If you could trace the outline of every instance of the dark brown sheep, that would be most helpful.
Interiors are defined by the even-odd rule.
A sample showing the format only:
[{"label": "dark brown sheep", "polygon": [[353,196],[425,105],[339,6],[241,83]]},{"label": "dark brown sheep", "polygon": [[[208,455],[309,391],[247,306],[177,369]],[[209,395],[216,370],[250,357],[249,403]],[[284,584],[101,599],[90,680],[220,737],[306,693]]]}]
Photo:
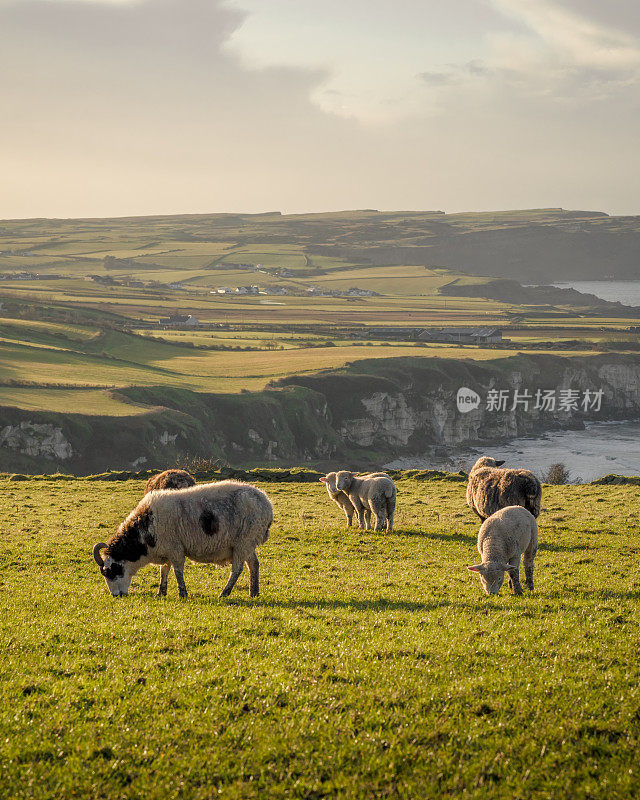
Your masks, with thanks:
[{"label": "dark brown sheep", "polygon": [[524,507],[536,518],[540,515],[542,490],[540,481],[531,471],[520,469],[504,469],[498,468],[505,462],[482,456],[470,470],[466,498],[468,506],[483,520],[505,507],[516,505]]},{"label": "dark brown sheep", "polygon": [[196,485],[196,481],[189,473],[184,470],[178,469],[170,469],[152,476],[148,480],[145,487],[145,495],[154,490],[169,489],[181,489]]}]

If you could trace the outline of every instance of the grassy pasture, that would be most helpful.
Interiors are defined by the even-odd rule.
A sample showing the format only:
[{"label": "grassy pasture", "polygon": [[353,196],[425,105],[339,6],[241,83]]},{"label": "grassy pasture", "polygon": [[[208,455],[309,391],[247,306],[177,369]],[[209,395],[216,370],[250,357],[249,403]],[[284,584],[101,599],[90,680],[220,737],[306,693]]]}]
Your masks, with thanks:
[{"label": "grassy pasture", "polygon": [[141,497],[142,482],[0,480],[2,511],[0,659],[0,796],[8,798],[258,798],[604,798],[633,798],[640,792],[637,751],[640,727],[639,611],[640,516],[635,486],[546,487],[535,593],[514,599],[504,587],[497,599],[486,597],[465,565],[477,562],[477,522],[464,505],[464,482],[400,480],[397,528],[392,535],[349,531],[319,484],[262,484],[274,502],[276,516],[270,540],[261,550],[261,598],[249,601],[246,573],[228,601],[217,600],[228,570],[189,564],[185,572],[190,599],[180,601],[172,578],[167,599],[156,597],[157,567],[139,572],[128,598],[112,600],[91,558],[91,545],[107,536]]},{"label": "grassy pasture", "polygon": [[[176,346],[170,340],[214,343],[215,339],[202,340],[204,332],[185,332],[184,338],[171,331],[166,343],[113,330],[99,331],[90,327],[41,322],[31,328],[24,320],[0,319],[0,382],[33,384],[17,391],[12,387],[0,387],[0,402],[34,410],[59,410],[67,397],[71,400],[68,411],[82,413],[82,400],[91,401],[85,412],[109,414],[116,409],[119,416],[127,412],[111,395],[99,392],[62,394],[55,388],[86,387],[87,391],[102,388],[130,386],[171,386],[207,392],[238,392],[244,389],[261,390],[269,381],[297,374],[306,374],[337,367],[366,358],[416,357],[469,358],[484,360],[511,356],[512,351],[440,345],[416,348],[412,343],[369,343],[365,346],[358,346],[347,340],[337,342],[338,346],[303,348],[290,341],[284,350],[236,351],[199,350]],[[239,347],[252,342],[259,345],[262,337],[240,338],[235,340]],[[276,334],[266,332],[267,339],[279,339]]]},{"label": "grassy pasture", "polygon": [[107,389],[72,389],[32,387],[22,387],[0,386],[0,405],[38,411],[42,410],[66,413],[80,413],[90,415],[104,415],[120,417],[142,414],[150,411],[149,407],[123,401]]},{"label": "grassy pasture", "polygon": [[440,286],[449,283],[452,279],[452,274],[442,274],[424,267],[416,266],[387,266],[385,267],[333,270],[326,275],[313,277],[313,283],[324,289],[346,289],[352,286],[371,289],[385,295],[401,295],[410,296],[427,295],[435,297]]},{"label": "grassy pasture", "polygon": [[[181,282],[185,289],[174,290],[165,285],[152,288],[127,287],[122,285],[104,286],[79,277],[61,280],[17,281],[0,281],[0,289],[4,297],[27,302],[62,303],[72,308],[106,310],[132,320],[155,321],[176,311],[194,313],[202,322],[237,321],[291,323],[314,323],[381,325],[506,325],[515,315],[523,322],[542,325],[578,325],[622,327],[638,323],[632,319],[586,316],[572,308],[552,307],[547,311],[477,298],[455,298],[438,295],[438,287],[449,280],[438,273],[430,274],[422,267],[364,269],[379,276],[368,279],[360,278],[360,269],[294,279],[269,278],[255,271],[172,268],[159,269],[147,266],[137,274],[134,266],[112,275],[117,278],[134,277],[166,283]],[[353,299],[289,295],[276,297],[219,295],[210,293],[214,287],[253,284],[262,286],[283,285],[296,291],[303,291],[311,285],[327,288],[370,287],[382,293],[380,297]],[[94,272],[90,266],[84,272]]]}]

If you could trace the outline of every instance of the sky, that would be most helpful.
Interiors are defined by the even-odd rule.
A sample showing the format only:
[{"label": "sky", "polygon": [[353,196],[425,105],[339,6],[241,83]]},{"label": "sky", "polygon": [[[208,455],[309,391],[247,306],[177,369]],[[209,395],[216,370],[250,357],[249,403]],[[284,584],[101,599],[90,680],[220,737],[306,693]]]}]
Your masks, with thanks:
[{"label": "sky", "polygon": [[461,211],[559,206],[627,214],[640,214],[640,3],[633,0],[167,0],[0,0],[0,218],[103,216],[185,213],[282,211],[288,213],[361,208]]}]

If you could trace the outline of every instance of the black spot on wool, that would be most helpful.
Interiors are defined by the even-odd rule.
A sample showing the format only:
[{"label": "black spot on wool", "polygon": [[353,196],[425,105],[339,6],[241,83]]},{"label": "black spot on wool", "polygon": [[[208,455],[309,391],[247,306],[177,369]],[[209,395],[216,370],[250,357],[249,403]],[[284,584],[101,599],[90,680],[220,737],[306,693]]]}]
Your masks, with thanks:
[{"label": "black spot on wool", "polygon": [[210,508],[206,507],[202,512],[200,516],[200,524],[204,533],[207,535],[213,535],[219,532],[219,522],[217,517]]},{"label": "black spot on wool", "polygon": [[101,570],[102,573],[107,579],[112,580],[124,574],[124,569],[121,563],[115,563],[111,564],[108,568],[103,567]]},{"label": "black spot on wool", "polygon": [[155,546],[155,536],[148,530],[153,521],[153,514],[150,509],[146,509],[121,527],[109,543],[106,549],[107,554],[116,561],[126,561],[135,562],[148,553],[148,546]]}]

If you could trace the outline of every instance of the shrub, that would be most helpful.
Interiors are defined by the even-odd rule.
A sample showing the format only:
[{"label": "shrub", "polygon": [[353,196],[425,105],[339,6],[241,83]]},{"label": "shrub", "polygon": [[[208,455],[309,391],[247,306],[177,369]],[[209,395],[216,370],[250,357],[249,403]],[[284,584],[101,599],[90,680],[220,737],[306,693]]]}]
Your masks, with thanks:
[{"label": "shrub", "polygon": [[225,462],[219,458],[200,456],[189,454],[181,454],[175,459],[174,468],[182,469],[192,474],[200,472],[218,472],[222,467],[227,466]]},{"label": "shrub", "polygon": [[563,485],[569,483],[571,478],[570,472],[564,463],[557,463],[551,465],[546,472],[541,473],[541,479],[543,483],[554,485]]}]

